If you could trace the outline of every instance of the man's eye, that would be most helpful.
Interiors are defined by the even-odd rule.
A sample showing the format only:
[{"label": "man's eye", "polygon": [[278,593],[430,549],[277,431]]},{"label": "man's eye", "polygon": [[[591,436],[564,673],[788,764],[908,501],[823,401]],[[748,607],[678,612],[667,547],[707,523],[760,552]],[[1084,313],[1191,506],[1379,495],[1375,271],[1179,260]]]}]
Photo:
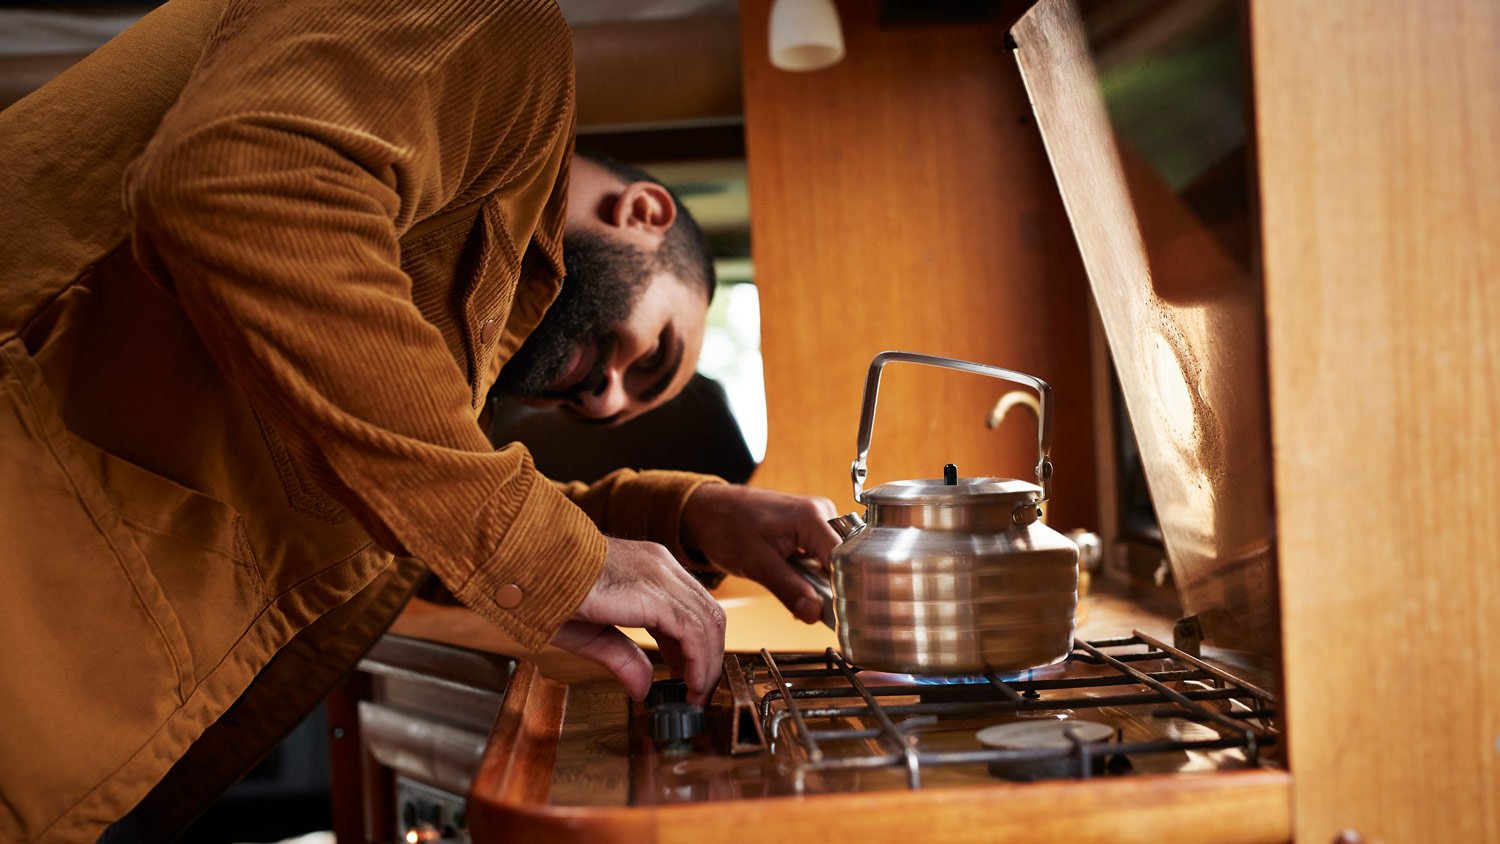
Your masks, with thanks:
[{"label": "man's eye", "polygon": [[664,345],[658,344],[655,351],[645,359],[641,365],[641,369],[648,372],[653,371],[660,367],[665,358],[666,350]]}]

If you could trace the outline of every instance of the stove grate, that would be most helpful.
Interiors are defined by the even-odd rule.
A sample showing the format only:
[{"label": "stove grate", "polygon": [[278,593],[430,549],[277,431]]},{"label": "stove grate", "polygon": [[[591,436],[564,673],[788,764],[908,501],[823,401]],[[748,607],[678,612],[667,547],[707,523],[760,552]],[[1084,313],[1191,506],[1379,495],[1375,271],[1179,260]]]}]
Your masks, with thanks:
[{"label": "stove grate", "polygon": [[[1261,751],[1276,744],[1277,697],[1265,689],[1137,630],[1132,636],[1088,642],[1077,640],[1058,677],[1050,668],[1008,677],[987,673],[984,683],[922,686],[862,681],[859,671],[832,648],[820,654],[773,654],[764,649],[745,664],[746,677],[771,684],[758,703],[763,730],[773,748],[778,741],[796,741],[805,757],[796,770],[795,787],[802,792],[808,773],[900,767],[910,788],[921,788],[923,770],[941,765],[1052,763],[1071,758],[1079,778],[1089,779],[1107,758],[1186,751],[1240,750],[1251,767],[1264,764]],[[925,748],[913,731],[942,717],[1058,711],[1122,706],[1153,706],[1149,714],[1201,723],[1219,734],[1217,738],[1171,739],[1126,742],[1118,731],[1113,742],[1091,743],[1066,733],[1071,746],[1016,749],[933,750]],[[828,753],[826,746],[849,740],[875,741],[884,751],[852,756]],[[1072,665],[1088,665],[1110,670],[1102,675],[1065,676]],[[866,727],[813,727],[845,719],[859,719]],[[1230,700],[1241,709],[1227,712],[1204,704]],[[1195,680],[1206,687],[1184,691],[1168,684]],[[1099,690],[1119,686],[1116,694],[1078,694],[1082,690]],[[917,702],[881,703],[881,698],[918,698]],[[1149,671],[1135,666],[1148,661],[1162,664]],[[1109,653],[1128,647],[1145,649],[1126,653]]]}]

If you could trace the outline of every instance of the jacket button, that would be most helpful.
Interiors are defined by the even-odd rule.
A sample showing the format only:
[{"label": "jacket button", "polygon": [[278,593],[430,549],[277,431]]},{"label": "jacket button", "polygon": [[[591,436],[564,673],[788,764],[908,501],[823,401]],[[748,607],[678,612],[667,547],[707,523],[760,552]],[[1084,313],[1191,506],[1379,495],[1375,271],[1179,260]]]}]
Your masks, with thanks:
[{"label": "jacket button", "polygon": [[492,318],[485,321],[482,325],[479,334],[479,338],[482,345],[488,345],[494,340],[497,329],[497,321]]},{"label": "jacket button", "polygon": [[522,590],[515,584],[507,584],[499,588],[496,594],[496,601],[501,608],[509,610],[518,607],[522,601],[523,595]]}]

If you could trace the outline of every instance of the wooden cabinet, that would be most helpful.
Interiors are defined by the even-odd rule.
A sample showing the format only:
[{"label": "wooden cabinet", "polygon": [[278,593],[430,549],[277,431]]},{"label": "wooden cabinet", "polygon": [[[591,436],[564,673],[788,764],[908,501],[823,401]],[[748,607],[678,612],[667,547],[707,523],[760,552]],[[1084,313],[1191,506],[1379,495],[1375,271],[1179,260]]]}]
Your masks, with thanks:
[{"label": "wooden cabinet", "polygon": [[[877,351],[899,349],[969,359],[1035,374],[1053,385],[1056,399],[1054,527],[1096,527],[1087,286],[1015,65],[1006,49],[1004,22],[879,25],[879,3],[840,3],[847,56],[832,69],[808,74],[782,72],[769,64],[767,34],[770,0],[745,0],[741,6],[747,157],[755,270],[759,289],[770,441],[755,484],[832,498],[841,509],[853,509],[848,467],[853,460],[864,371]],[[870,485],[902,478],[941,477],[943,463],[956,463],[962,475],[1030,478],[1036,449],[1035,420],[1020,412],[992,431],[983,422],[1006,387],[977,377],[898,364],[884,378],[870,461]]]},{"label": "wooden cabinet", "polygon": [[[1266,362],[1256,388],[1266,413],[1277,547],[1268,596],[1278,605],[1296,838],[1324,843],[1347,829],[1368,841],[1500,841],[1500,619],[1500,438],[1500,339],[1500,16],[1492,0],[1380,6],[1341,0],[1311,4],[1271,0],[1242,6],[1253,108],[1250,131],[1258,236],[1245,245],[1261,278]],[[755,255],[762,293],[771,442],[760,482],[848,500],[843,477],[852,449],[860,370],[876,350],[904,346],[1026,369],[1053,381],[1062,400],[1057,517],[1066,522],[1091,520],[1086,293],[1029,109],[999,29],[985,24],[882,26],[876,4],[841,3],[848,57],[829,71],[799,75],[773,70],[765,59],[768,0],[745,0],[742,7],[748,149]],[[987,433],[950,420],[982,415],[994,396],[969,384],[891,379],[871,456],[873,480],[929,475],[944,460],[1021,474],[1030,432]],[[1240,480],[1260,490],[1269,484],[1263,473]]]}]

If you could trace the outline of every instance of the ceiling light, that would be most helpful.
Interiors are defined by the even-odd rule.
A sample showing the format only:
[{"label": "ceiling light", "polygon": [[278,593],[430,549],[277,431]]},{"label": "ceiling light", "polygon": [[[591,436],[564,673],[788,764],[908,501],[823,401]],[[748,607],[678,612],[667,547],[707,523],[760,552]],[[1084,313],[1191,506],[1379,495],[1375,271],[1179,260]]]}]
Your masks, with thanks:
[{"label": "ceiling light", "polygon": [[770,62],[777,68],[790,71],[812,71],[827,68],[842,59],[845,51],[839,18],[833,0],[775,0],[770,13]]}]

